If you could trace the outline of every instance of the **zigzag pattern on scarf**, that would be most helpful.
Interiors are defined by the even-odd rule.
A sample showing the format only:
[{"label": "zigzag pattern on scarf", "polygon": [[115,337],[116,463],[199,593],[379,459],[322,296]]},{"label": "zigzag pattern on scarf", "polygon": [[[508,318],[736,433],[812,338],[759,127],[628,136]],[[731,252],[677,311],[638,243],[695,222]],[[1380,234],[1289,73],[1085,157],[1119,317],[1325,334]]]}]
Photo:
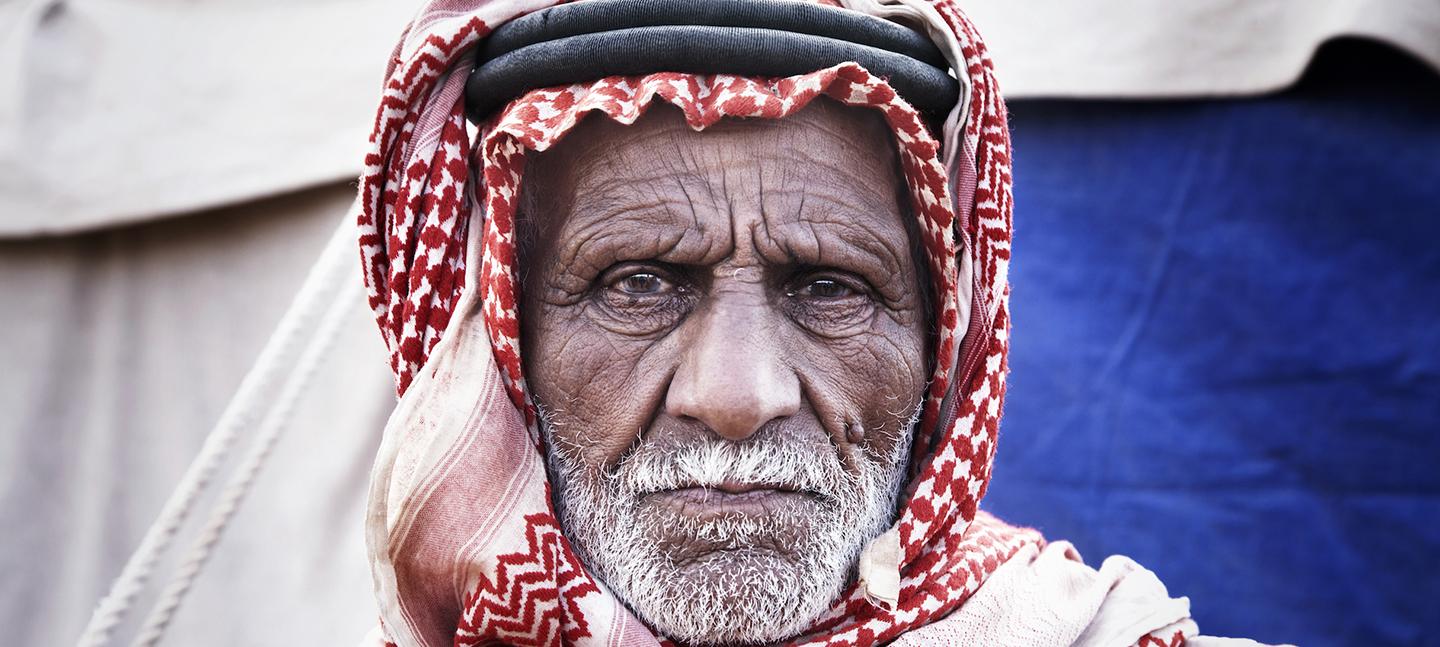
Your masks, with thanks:
[{"label": "zigzag pattern on scarf", "polygon": [[455,640],[456,647],[465,647],[493,644],[497,641],[518,645],[552,645],[571,644],[590,635],[589,627],[575,601],[586,595],[600,592],[570,551],[553,517],[545,513],[527,515],[525,534],[526,550],[501,556],[497,560],[498,567],[494,578],[483,575],[474,590],[466,596]]}]

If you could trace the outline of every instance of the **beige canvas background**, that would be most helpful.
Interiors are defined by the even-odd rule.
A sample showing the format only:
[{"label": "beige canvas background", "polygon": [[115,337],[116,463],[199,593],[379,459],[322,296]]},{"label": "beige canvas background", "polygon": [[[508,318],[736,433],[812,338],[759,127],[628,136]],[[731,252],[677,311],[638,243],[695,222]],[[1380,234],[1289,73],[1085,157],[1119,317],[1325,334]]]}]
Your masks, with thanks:
[{"label": "beige canvas background", "polygon": [[[0,332],[0,570],[0,616],[10,645],[70,645],[173,489],[270,334],[333,229],[346,217],[387,54],[416,0],[0,0]],[[355,642],[375,621],[360,529],[369,463],[394,397],[383,349],[365,305],[357,298],[335,346],[309,382],[282,439],[160,644],[246,645]],[[1183,3],[978,0],[966,3],[993,48],[1003,86],[1011,97],[1180,97],[1255,94],[1284,87],[1299,75],[1317,46],[1335,36],[1362,35],[1393,43],[1440,68],[1440,3],[1433,0],[1211,0]]]}]

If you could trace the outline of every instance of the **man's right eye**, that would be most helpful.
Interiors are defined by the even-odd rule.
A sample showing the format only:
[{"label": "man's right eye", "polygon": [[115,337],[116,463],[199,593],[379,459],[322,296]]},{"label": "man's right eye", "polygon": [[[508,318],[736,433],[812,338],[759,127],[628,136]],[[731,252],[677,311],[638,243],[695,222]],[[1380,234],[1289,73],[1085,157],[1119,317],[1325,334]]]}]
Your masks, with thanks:
[{"label": "man's right eye", "polygon": [[639,336],[651,335],[671,329],[681,321],[693,305],[695,296],[683,281],[683,275],[679,276],[652,264],[626,263],[611,269],[601,276],[597,284],[601,288],[596,292],[597,302],[602,307],[596,311],[597,321],[610,330],[626,335]]},{"label": "man's right eye", "polygon": [[681,296],[685,293],[684,284],[668,269],[652,263],[634,262],[620,263],[601,274],[595,283],[605,298],[615,304],[645,305],[653,305],[658,299]]},{"label": "man's right eye", "polygon": [[638,272],[621,277],[613,284],[614,288],[627,295],[644,296],[659,294],[665,291],[668,286],[666,281],[656,274],[645,272]]}]

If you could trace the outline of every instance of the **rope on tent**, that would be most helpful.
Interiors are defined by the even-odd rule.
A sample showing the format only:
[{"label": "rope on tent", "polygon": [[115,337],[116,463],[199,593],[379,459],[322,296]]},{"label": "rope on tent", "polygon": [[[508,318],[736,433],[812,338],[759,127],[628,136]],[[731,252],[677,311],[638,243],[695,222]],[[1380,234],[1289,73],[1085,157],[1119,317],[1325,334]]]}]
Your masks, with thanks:
[{"label": "rope on tent", "polygon": [[[287,377],[281,397],[293,405],[293,393],[298,393],[309,376],[297,377],[302,371],[295,361],[307,339],[319,337],[306,348],[327,347],[333,334],[319,330],[340,319],[335,313],[341,301],[353,305],[359,283],[354,277],[353,217],[347,216],[330,238],[284,315],[178,484],[106,595],[99,603],[77,644],[82,647],[101,647],[110,643],[115,629],[125,621],[137,597],[146,589],[146,584],[198,500],[205,493],[216,471],[232,452],[241,433],[254,428],[258,418],[272,405],[275,386]],[[231,481],[206,529],[216,536],[207,542],[213,545],[231,515],[223,507],[237,505],[254,478],[243,471]],[[200,564],[189,565],[193,574],[184,569],[173,578],[186,583],[177,589],[180,596],[198,573]],[[251,452],[255,472],[268,454],[268,442],[263,436],[261,447]],[[198,554],[203,563],[208,546],[202,551],[192,549],[191,560]],[[179,597],[163,615],[166,623]],[[166,592],[174,596],[176,586],[173,580]],[[283,418],[275,420],[277,429],[283,427]],[[207,543],[202,535],[197,544]],[[342,289],[353,283],[354,289]]]},{"label": "rope on tent", "polygon": [[281,390],[279,400],[262,422],[254,445],[226,487],[205,526],[161,595],[155,607],[142,626],[134,646],[151,647],[158,643],[175,612],[247,493],[282,432],[287,428],[298,401],[336,340],[347,317],[361,297],[362,282],[356,280],[347,282],[332,302],[309,345],[304,352]]}]

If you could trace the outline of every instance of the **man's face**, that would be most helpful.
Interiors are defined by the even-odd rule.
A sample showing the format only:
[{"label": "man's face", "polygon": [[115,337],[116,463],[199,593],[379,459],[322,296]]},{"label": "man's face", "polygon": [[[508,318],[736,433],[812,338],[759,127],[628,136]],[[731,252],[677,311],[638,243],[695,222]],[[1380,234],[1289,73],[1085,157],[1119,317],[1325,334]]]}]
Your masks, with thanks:
[{"label": "man's face", "polygon": [[584,122],[548,153],[532,156],[527,166],[522,213],[522,340],[527,380],[544,415],[556,501],[563,527],[587,563],[637,614],[661,632],[686,642],[711,644],[777,641],[801,631],[842,593],[862,547],[892,523],[913,424],[928,370],[925,298],[890,134],[878,113],[820,101],[787,119],[728,121],[696,134],[672,108],[654,108],[631,127],[600,118]]}]

